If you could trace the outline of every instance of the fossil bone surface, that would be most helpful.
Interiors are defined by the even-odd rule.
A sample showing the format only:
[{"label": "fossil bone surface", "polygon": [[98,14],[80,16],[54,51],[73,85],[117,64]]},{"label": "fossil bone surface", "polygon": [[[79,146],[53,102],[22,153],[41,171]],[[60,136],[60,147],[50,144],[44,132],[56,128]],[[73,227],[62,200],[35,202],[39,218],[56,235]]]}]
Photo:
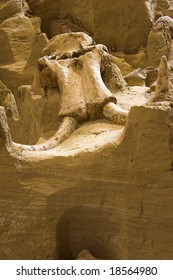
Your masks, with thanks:
[{"label": "fossil bone surface", "polygon": [[[115,96],[104,83],[104,74],[108,82],[109,78],[113,80],[112,68],[107,49],[104,45],[99,44],[95,44],[90,36],[81,32],[76,33],[61,34],[52,39],[50,43],[43,52],[45,54],[38,62],[42,82],[45,92],[50,88],[54,88],[59,87],[61,96],[60,105],[60,109],[58,113],[59,117],[62,121],[62,124],[57,131],[54,136],[44,143],[39,145],[23,145],[12,142],[8,143],[16,152],[21,152],[24,150],[32,151],[47,150],[55,147],[70,135],[74,130],[79,122],[84,121],[101,118],[104,117],[118,124],[125,124],[127,119],[128,111],[116,105],[117,101]],[[8,140],[10,137],[4,132]],[[46,55],[46,53],[51,53],[50,55]],[[119,70],[117,75],[120,75]],[[113,69],[116,71],[117,67]]]},{"label": "fossil bone surface", "polygon": [[[167,28],[163,18],[158,20],[160,6],[164,4],[162,16],[168,15],[168,4],[173,0],[135,0],[127,1],[111,0],[107,1],[89,0],[0,0],[0,79],[14,95],[20,116],[20,121],[13,121],[11,113],[1,99],[0,117],[0,259],[54,260],[68,260],[94,258],[99,260],[136,259],[172,259],[173,205],[173,106],[169,99],[172,93],[173,75],[173,41],[171,37],[171,29]],[[156,1],[158,5],[158,12],[154,20]],[[74,32],[88,30],[88,34]],[[147,38],[151,28],[150,37],[146,48]],[[68,17],[72,20],[72,24],[67,23]],[[59,35],[49,41],[51,37]]]}]

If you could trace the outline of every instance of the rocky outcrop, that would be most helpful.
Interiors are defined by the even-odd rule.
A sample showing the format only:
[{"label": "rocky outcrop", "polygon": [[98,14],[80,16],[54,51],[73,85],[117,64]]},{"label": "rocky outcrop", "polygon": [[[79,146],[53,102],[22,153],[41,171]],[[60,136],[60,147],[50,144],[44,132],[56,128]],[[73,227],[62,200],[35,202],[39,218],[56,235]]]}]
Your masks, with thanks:
[{"label": "rocky outcrop", "polygon": [[57,18],[58,12],[59,12],[60,2],[59,0],[58,1],[56,0],[27,0],[27,2],[29,5],[34,14],[42,18],[43,19],[50,19]]},{"label": "rocky outcrop", "polygon": [[171,0],[157,0],[156,18],[159,18],[161,16],[168,16],[172,17],[173,15],[173,4]]},{"label": "rocky outcrop", "polygon": [[21,0],[12,0],[8,1],[0,2],[0,41],[5,43],[0,45],[0,79],[15,93],[18,87],[22,84],[32,84],[33,74],[35,70],[36,62],[40,55],[41,51],[46,44],[47,43],[46,38],[43,34],[41,34],[38,28],[38,23],[37,26],[37,30],[36,30],[34,21],[25,16],[22,8],[22,4]]},{"label": "rocky outcrop", "polygon": [[163,56],[160,63],[158,75],[156,87],[154,100],[152,101],[166,100],[168,100],[167,99],[169,95],[170,88],[169,83],[169,73],[167,60],[165,56]]},{"label": "rocky outcrop", "polygon": [[12,159],[1,144],[1,159],[0,163],[1,177],[1,217],[0,221],[1,226],[0,255],[2,259],[74,259],[83,248],[87,248],[97,259],[172,259],[172,213],[172,184],[173,180],[171,168],[169,134],[170,107],[147,107],[133,107],[129,116],[129,121],[125,130],[120,126],[100,121],[87,124],[79,128],[73,136],[60,145],[58,149],[50,152],[38,152],[36,156],[26,153],[24,161],[19,158],[17,162],[17,171]]},{"label": "rocky outcrop", "polygon": [[78,254],[75,259],[78,260],[96,260],[96,258],[87,250],[85,249],[80,252]]},{"label": "rocky outcrop", "polygon": [[[173,125],[172,92],[172,19],[164,16],[158,19],[154,24],[147,43],[147,37],[155,15],[156,2],[161,5],[161,1],[142,0],[124,1],[111,0],[105,1],[50,0],[4,1],[0,2],[0,39],[7,43],[1,44],[0,69],[0,98],[0,117],[0,259],[62,259],[173,259],[172,249],[173,177]],[[9,97],[14,93],[20,118],[16,123],[8,112]],[[40,31],[40,25],[49,35],[62,33],[48,42],[47,37]],[[104,43],[112,50],[111,55],[105,46],[98,43]],[[168,55],[168,64],[165,56],[160,60],[161,55]],[[156,92],[152,92],[154,80]],[[86,30],[88,34],[81,33]]]},{"label": "rocky outcrop", "polygon": [[[123,52],[133,53],[137,51],[141,45],[146,45],[147,37],[153,21],[154,19],[154,12],[155,2],[148,0],[143,1],[143,0],[124,1],[122,2],[117,0],[103,1],[100,5],[100,1],[96,0],[85,1],[71,0],[64,1],[62,0],[56,1],[52,0],[50,6],[50,1],[46,0],[42,1],[28,0],[31,10],[43,19],[43,25],[49,36],[53,31],[53,37],[57,34],[54,27],[55,22],[51,20],[65,20],[66,18],[70,18],[74,24],[94,35],[94,39],[99,43],[102,43],[106,45],[110,48],[114,47],[119,51],[125,51]],[[142,17],[138,16],[142,13]],[[59,30],[58,25],[56,30]],[[47,26],[49,26],[49,31],[47,27]]]},{"label": "rocky outcrop", "polygon": [[12,116],[12,118],[16,121],[20,120],[19,119],[19,116],[16,102],[14,96],[11,91],[12,90],[7,89],[7,88],[0,80],[0,106],[3,106],[5,109],[6,110],[6,114]]},{"label": "rocky outcrop", "polygon": [[[33,146],[20,144],[13,142],[10,135],[4,109],[0,108],[2,117],[0,119],[0,123],[6,136],[6,145],[11,149],[18,154],[25,150],[31,151],[48,150],[55,147],[71,135],[76,128],[79,122],[89,120],[101,118],[103,116],[107,119],[119,124],[125,124],[127,119],[128,111],[116,105],[117,101],[116,96],[107,88],[116,84],[120,89],[124,89],[126,85],[119,69],[111,64],[106,46],[100,44],[96,45],[93,41],[91,37],[81,32],[75,33],[67,33],[59,35],[52,39],[48,45],[43,51],[44,55],[38,62],[38,67],[40,71],[41,83],[47,98],[47,93],[48,89],[60,89],[61,96],[59,110],[57,114],[59,118],[62,122],[55,134],[47,141],[42,144]],[[115,83],[119,80],[118,84]]]},{"label": "rocky outcrop", "polygon": [[171,44],[173,37],[173,20],[172,18],[167,16],[163,16],[158,19],[154,24],[148,37],[146,52],[147,56],[147,63],[149,66],[153,66],[157,67],[159,64],[161,57],[164,56],[168,57],[171,51]]}]

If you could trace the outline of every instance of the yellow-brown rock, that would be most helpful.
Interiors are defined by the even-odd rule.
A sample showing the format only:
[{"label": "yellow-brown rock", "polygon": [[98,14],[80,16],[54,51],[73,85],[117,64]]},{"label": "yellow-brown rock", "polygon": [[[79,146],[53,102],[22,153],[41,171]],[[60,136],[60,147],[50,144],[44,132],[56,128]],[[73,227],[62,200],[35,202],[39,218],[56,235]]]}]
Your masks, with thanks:
[{"label": "yellow-brown rock", "polygon": [[22,7],[22,2],[19,0],[11,0],[9,1],[0,2],[0,41],[5,43],[0,45],[0,77],[3,82],[11,89],[16,92],[17,88],[22,84],[31,84],[37,60],[40,55],[41,51],[46,44],[47,43],[46,38],[43,34],[37,32],[40,30],[33,27],[33,19],[32,21],[27,17],[24,14]]},{"label": "yellow-brown rock", "polygon": [[154,24],[148,37],[147,45],[146,49],[147,61],[147,65],[156,67],[159,65],[161,57],[164,56],[168,57],[172,51],[171,50],[171,44],[173,37],[173,20],[171,17],[167,16],[163,16],[159,18],[158,18]]},{"label": "yellow-brown rock", "polygon": [[173,180],[172,175],[170,157],[169,135],[170,131],[168,124],[170,111],[169,106],[164,108],[156,108],[134,107],[130,113],[128,125],[123,133],[123,127],[109,124],[102,121],[84,125],[70,138],[60,146],[58,150],[50,153],[40,152],[35,155],[25,154],[25,161],[18,161],[18,172],[15,168],[13,160],[1,145],[1,204],[1,228],[0,253],[1,259],[72,259],[85,247],[98,259],[172,259],[172,210],[172,184]]},{"label": "yellow-brown rock", "polygon": [[[106,1],[90,0],[30,0],[26,1],[14,0],[1,0],[0,5],[0,43],[0,74],[0,92],[1,96],[0,107],[0,259],[28,260],[117,259],[145,259],[160,260],[173,258],[172,242],[173,220],[173,143],[172,74],[172,26],[165,23],[172,23],[170,0],[133,0],[127,1],[110,0]],[[94,103],[93,112],[97,109],[96,95],[103,94],[102,90],[108,93],[112,102],[103,105],[96,119],[77,119],[76,115],[70,116],[68,110],[76,109],[74,113],[80,108],[80,99],[75,97],[81,94],[85,103],[88,97]],[[10,89],[14,93],[20,118],[15,122],[8,113],[6,118],[4,102],[4,91],[11,94]],[[42,32],[41,27],[49,35],[63,33],[49,42]],[[65,113],[62,120],[59,114],[62,103],[62,95],[65,95],[63,106]],[[155,96],[151,86],[155,79],[159,100]],[[124,117],[122,124],[110,122],[117,120],[118,116]],[[91,36],[81,33],[81,42],[76,31],[82,33],[85,29]],[[168,59],[162,58],[160,67],[158,68],[161,55],[166,55]],[[52,141],[57,145],[45,146]],[[113,53],[108,54],[107,45]],[[75,126],[69,128],[69,122]],[[156,21],[152,26],[156,13]],[[75,38],[72,45],[71,37]]]},{"label": "yellow-brown rock", "polygon": [[[50,6],[50,1],[46,0],[43,1],[29,0],[28,3],[33,11],[42,18],[46,28],[47,24],[51,24],[46,20],[56,19],[63,20],[67,18],[71,19],[73,23],[93,34],[96,41],[104,44],[111,48],[114,47],[119,51],[123,51],[129,53],[135,53],[142,45],[146,45],[147,39],[154,17],[154,12],[155,2],[148,0],[139,0],[127,1],[111,0],[107,1],[105,0],[101,2],[97,0],[69,0],[65,1],[61,0],[57,1],[53,0]],[[140,13],[142,16],[138,17]]]}]

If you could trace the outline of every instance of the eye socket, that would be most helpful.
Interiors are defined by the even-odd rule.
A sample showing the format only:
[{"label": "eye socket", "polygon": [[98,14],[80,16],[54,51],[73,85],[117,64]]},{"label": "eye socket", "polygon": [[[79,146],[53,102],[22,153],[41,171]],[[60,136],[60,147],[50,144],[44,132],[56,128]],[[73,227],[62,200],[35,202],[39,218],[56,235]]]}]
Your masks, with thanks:
[{"label": "eye socket", "polygon": [[40,63],[38,63],[38,67],[39,71],[42,71],[45,67],[46,66]]}]

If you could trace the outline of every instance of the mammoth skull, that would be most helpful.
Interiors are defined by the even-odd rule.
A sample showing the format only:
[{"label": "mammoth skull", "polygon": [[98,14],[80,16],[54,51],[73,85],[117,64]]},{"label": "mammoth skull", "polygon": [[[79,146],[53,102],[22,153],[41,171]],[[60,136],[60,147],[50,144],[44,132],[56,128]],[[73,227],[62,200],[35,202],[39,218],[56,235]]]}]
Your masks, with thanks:
[{"label": "mammoth skull", "polygon": [[[41,82],[46,92],[50,88],[54,88],[58,87],[61,95],[60,108],[58,115],[62,122],[59,128],[53,137],[41,144],[37,145],[25,145],[14,143],[9,135],[5,135],[7,140],[12,142],[8,143],[8,144],[18,151],[29,150],[34,151],[51,149],[56,146],[69,136],[76,128],[80,122],[104,117],[118,124],[125,124],[127,118],[128,112],[117,105],[117,101],[115,96],[108,88],[105,81],[109,82],[119,75],[120,79],[123,84],[123,79],[119,72],[115,74],[110,61],[107,49],[104,45],[94,43],[91,37],[81,31],[77,33],[71,33],[61,34],[51,39],[48,45],[43,51],[43,57],[38,60],[38,67],[40,72]],[[8,125],[4,117],[4,125],[1,121],[1,126]],[[8,128],[5,133],[9,133]]]}]

